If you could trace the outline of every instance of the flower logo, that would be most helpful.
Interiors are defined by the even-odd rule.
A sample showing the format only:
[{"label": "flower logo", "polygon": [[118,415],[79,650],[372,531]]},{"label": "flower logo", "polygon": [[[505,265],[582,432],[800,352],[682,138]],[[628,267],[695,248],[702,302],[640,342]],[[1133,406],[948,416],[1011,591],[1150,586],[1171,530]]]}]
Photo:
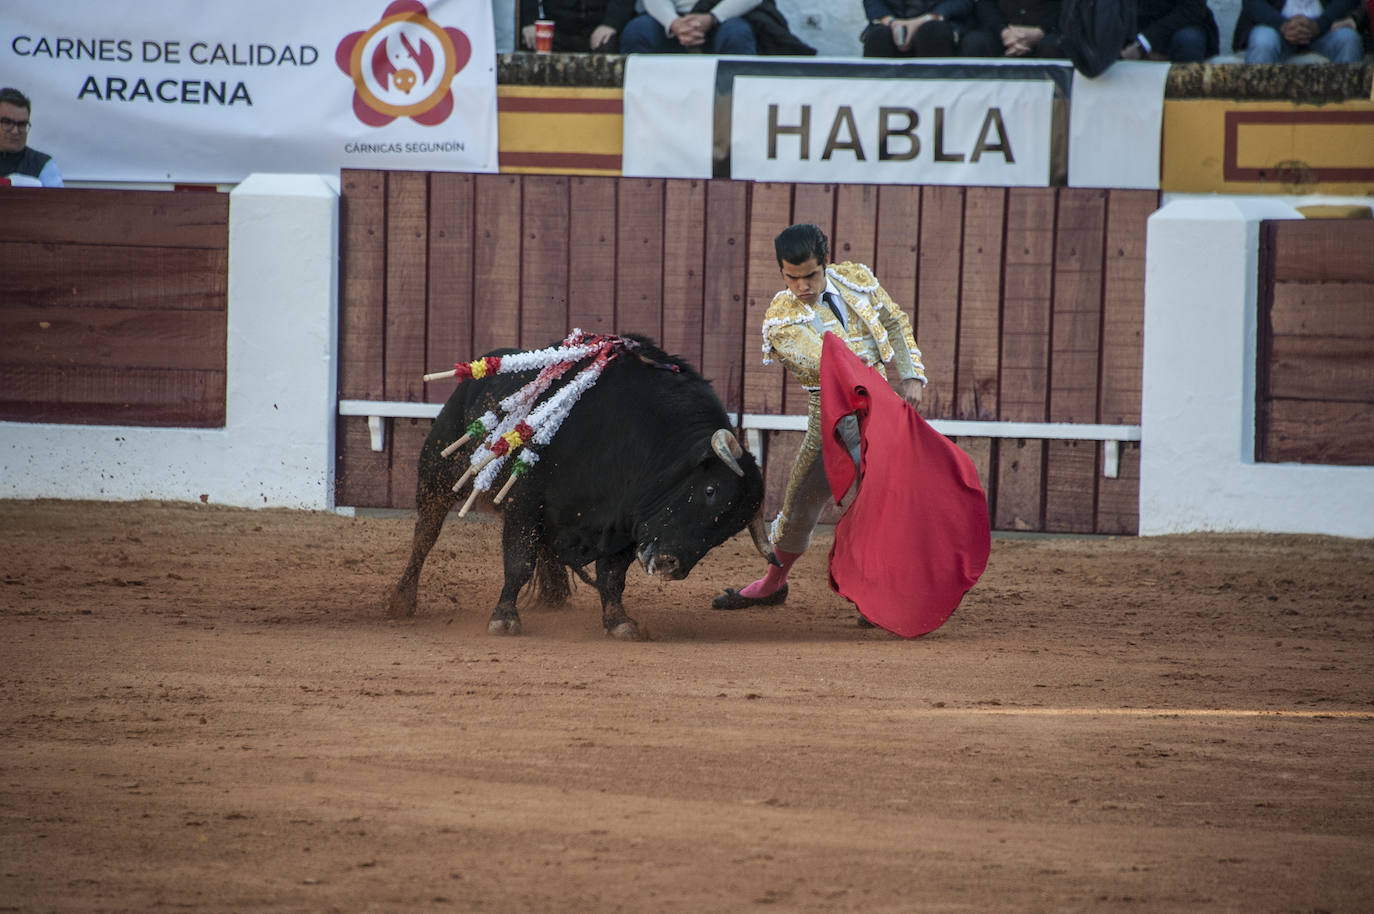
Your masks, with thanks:
[{"label": "flower logo", "polygon": [[336,64],[354,82],[353,110],[361,122],[377,128],[403,116],[426,126],[438,125],[450,115],[454,106],[450,84],[471,58],[471,42],[461,30],[439,26],[429,18],[426,7],[418,0],[396,0],[386,8],[380,21],[365,31],[353,32],[343,38],[335,51]]}]

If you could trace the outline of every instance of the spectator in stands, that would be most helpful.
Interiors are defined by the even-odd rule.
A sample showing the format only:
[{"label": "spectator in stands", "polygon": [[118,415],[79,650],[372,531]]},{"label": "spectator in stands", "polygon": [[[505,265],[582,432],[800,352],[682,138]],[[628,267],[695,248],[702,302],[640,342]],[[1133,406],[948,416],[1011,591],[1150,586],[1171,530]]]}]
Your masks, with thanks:
[{"label": "spectator in stands", "polygon": [[0,174],[10,185],[22,186],[63,187],[63,181],[59,168],[52,157],[28,146],[31,106],[30,99],[16,88],[2,88],[0,92]]},{"label": "spectator in stands", "polygon": [[1177,62],[1200,62],[1219,53],[1219,31],[1212,13],[1205,0],[1141,0],[1137,8],[1137,34],[1135,40],[1123,50],[1120,58],[1130,60],[1146,59]]},{"label": "spectator in stands", "polygon": [[553,50],[557,52],[594,52],[617,53],[619,49],[619,34],[634,15],[634,0],[520,0],[521,41],[524,47],[531,50],[535,48],[535,20],[545,19],[554,21]]},{"label": "spectator in stands", "polygon": [[1355,29],[1361,36],[1364,56],[1374,54],[1374,32],[1371,28],[1371,12],[1374,12],[1374,0],[1365,0],[1362,3],[1358,2],[1351,16],[1333,23],[1332,29],[1347,27]]},{"label": "spectator in stands", "polygon": [[1362,40],[1353,17],[1360,0],[1244,0],[1233,40],[1236,49],[1245,48],[1245,63],[1282,63],[1297,53],[1314,52],[1335,63],[1359,63],[1363,51]]},{"label": "spectator in stands", "polygon": [[760,5],[758,0],[719,0],[715,3],[692,0],[641,0],[643,12],[631,20],[622,33],[621,48],[623,53],[667,53],[688,51],[743,55],[757,54],[757,44],[753,30],[744,16]]},{"label": "spectator in stands", "polygon": [[1065,58],[1059,39],[1060,0],[977,0],[974,4],[974,23],[972,29],[964,34],[960,44],[961,55],[967,57],[1014,57]]},{"label": "spectator in stands", "polygon": [[864,0],[864,7],[869,23],[861,36],[864,57],[886,58],[907,57],[955,57],[961,35],[973,10],[973,0]]}]

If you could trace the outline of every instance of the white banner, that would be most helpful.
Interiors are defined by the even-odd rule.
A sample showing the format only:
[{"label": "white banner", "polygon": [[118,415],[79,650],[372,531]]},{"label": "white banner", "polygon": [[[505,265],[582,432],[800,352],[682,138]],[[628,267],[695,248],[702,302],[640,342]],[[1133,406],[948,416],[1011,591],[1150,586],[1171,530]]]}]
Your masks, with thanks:
[{"label": "white banner", "polygon": [[491,2],[483,0],[294,0],[247,0],[226,4],[189,3],[182,0],[142,0],[136,4],[46,0],[7,4],[0,57],[0,85],[17,87],[32,99],[30,145],[54,157],[68,181],[237,183],[252,172],[335,173],[341,168],[493,172],[497,170],[496,83]]},{"label": "white banner", "polygon": [[1048,185],[1051,178],[1051,131],[1054,84],[1047,80],[944,79],[918,80],[847,78],[779,78],[739,76],[734,79],[730,150],[731,178],[774,181],[1019,186]]},{"label": "white banner", "polygon": [[1160,187],[1162,121],[1164,88],[1170,66],[1164,62],[1119,61],[1096,78],[1090,79],[1075,71],[1073,85],[1073,114],[1070,125],[1069,148],[1069,182],[1071,186],[1152,189]]},{"label": "white banner", "polygon": [[623,110],[622,174],[627,177],[673,177],[710,178],[712,174],[712,128],[715,100],[714,90],[717,56],[704,54],[633,54],[626,58]]},{"label": "white banner", "polygon": [[690,178],[723,177],[771,181],[1038,186],[1068,182],[1071,186],[1157,188],[1165,64],[1121,62],[1095,81],[1081,78],[1067,62],[1005,60],[885,61],[873,59],[759,58],[665,55],[651,62],[632,57],[626,71],[623,172],[627,176]]}]

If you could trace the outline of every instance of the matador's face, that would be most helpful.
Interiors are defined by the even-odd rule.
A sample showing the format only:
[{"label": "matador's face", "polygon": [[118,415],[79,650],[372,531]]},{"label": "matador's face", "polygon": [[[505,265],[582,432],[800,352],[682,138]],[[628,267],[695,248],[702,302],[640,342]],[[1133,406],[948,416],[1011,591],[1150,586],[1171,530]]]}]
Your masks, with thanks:
[{"label": "matador's face", "polygon": [[781,273],[787,288],[793,295],[806,304],[814,306],[825,289],[827,283],[824,265],[817,262],[815,258],[811,257],[801,264],[794,264],[784,259],[781,263]]}]

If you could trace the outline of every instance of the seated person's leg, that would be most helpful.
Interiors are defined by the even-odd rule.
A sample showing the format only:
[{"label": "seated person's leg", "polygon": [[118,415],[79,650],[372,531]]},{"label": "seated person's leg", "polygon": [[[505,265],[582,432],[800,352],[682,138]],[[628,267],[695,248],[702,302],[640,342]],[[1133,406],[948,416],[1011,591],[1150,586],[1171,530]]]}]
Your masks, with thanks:
[{"label": "seated person's leg", "polygon": [[1031,56],[1042,59],[1066,59],[1067,55],[1063,48],[1060,36],[1056,35],[1047,35],[1038,43]]},{"label": "seated person's leg", "polygon": [[1324,56],[1332,63],[1359,63],[1362,57],[1363,50],[1361,37],[1356,29],[1350,28],[1332,29],[1312,42],[1309,48]]},{"label": "seated person's leg", "polygon": [[563,53],[585,53],[590,51],[590,32],[578,33],[567,32],[560,30],[556,30],[553,37],[552,48],[554,52]]},{"label": "seated person's leg", "polygon": [[753,55],[757,53],[755,36],[747,21],[739,17],[733,17],[718,24],[707,38],[708,45],[713,52],[722,54]]},{"label": "seated person's leg", "polygon": [[863,57],[890,58],[905,56],[897,47],[893,39],[891,29],[883,26],[873,25],[864,33],[863,52]]},{"label": "seated person's leg", "polygon": [[1177,30],[1171,38],[1168,51],[1170,61],[1175,62],[1202,62],[1206,56],[1206,32],[1199,26],[1190,25]]},{"label": "seated person's leg", "polygon": [[978,29],[965,34],[960,46],[960,55],[964,57],[1003,57],[1004,49],[1000,36],[990,30]]},{"label": "seated person's leg", "polygon": [[1277,30],[1269,26],[1257,25],[1250,30],[1245,51],[1245,62],[1250,64],[1277,63],[1291,54],[1291,50]]},{"label": "seated person's leg", "polygon": [[626,54],[637,53],[659,53],[680,50],[680,45],[668,37],[663,27],[658,21],[648,14],[640,14],[627,23],[620,36],[621,52]]},{"label": "seated person's leg", "polygon": [[918,29],[913,46],[917,57],[957,57],[955,28],[952,23],[945,20],[929,21]]}]

